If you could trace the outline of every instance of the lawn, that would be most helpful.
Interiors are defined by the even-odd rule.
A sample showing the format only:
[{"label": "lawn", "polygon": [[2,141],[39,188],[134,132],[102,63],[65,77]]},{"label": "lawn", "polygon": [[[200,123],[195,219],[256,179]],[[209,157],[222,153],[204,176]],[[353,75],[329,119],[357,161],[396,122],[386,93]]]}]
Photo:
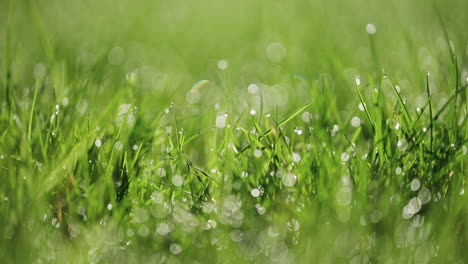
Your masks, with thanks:
[{"label": "lawn", "polygon": [[425,1],[253,0],[79,0],[2,0],[0,6],[0,263],[400,263],[468,263],[468,202],[465,186],[468,170],[468,106],[468,0]]}]

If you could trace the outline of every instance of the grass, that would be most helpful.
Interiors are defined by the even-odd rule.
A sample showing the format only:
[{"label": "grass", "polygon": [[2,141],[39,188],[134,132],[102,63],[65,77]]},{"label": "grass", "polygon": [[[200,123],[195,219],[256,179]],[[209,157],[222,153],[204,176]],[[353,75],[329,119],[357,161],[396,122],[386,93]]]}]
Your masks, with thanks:
[{"label": "grass", "polygon": [[[467,160],[467,56],[468,35],[465,28],[467,2],[456,0],[439,2],[415,1],[368,2],[312,1],[271,2],[249,1],[222,2],[218,1],[47,1],[1,1],[0,7],[0,104],[0,257],[3,263],[224,263],[245,262],[268,263],[465,263],[468,259],[468,210],[465,186]],[[376,32],[369,30],[368,24],[375,24]]]}]

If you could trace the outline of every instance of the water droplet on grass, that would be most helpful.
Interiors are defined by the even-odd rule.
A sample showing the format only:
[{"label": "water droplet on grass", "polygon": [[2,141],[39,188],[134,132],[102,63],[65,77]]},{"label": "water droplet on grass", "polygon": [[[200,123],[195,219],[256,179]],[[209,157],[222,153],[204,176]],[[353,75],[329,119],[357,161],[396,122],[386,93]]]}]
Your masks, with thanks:
[{"label": "water droplet on grass", "polygon": [[62,104],[63,106],[67,106],[69,103],[69,98],[68,97],[64,97],[62,100]]},{"label": "water droplet on grass", "polygon": [[347,152],[343,152],[341,155],[341,159],[343,162],[347,162],[349,160],[350,156]]},{"label": "water droplet on grass", "polygon": [[178,175],[174,175],[172,178],[172,182],[175,186],[179,187],[184,183],[184,179],[181,175],[177,174]]},{"label": "water droplet on grass", "polygon": [[123,149],[123,145],[120,141],[116,141],[118,142],[115,142],[114,147],[116,150],[122,150]]},{"label": "water droplet on grass", "polygon": [[305,112],[303,113],[302,113],[301,117],[303,121],[307,123],[310,122],[311,118],[311,114],[309,112]]},{"label": "water droplet on grass", "polygon": [[177,255],[181,253],[182,251],[182,247],[178,244],[174,243],[170,245],[170,252],[175,255]]},{"label": "water droplet on grass", "polygon": [[255,188],[253,190],[252,188],[251,194],[253,197],[257,197],[260,196],[260,192],[261,193],[259,189]]},{"label": "water droplet on grass", "polygon": [[358,107],[360,111],[365,111],[365,108],[363,104],[361,103],[359,103]]},{"label": "water droplet on grass", "polygon": [[251,114],[249,115],[255,115],[256,114],[256,110],[255,109],[251,109],[249,113]]},{"label": "water droplet on grass", "polygon": [[164,222],[159,224],[158,224],[156,229],[156,233],[162,236],[166,235],[167,234],[171,231],[171,227],[168,223]]},{"label": "water droplet on grass", "polygon": [[372,24],[367,24],[366,26],[366,30],[368,34],[373,35],[376,33],[376,27]]},{"label": "water droplet on grass", "polygon": [[292,158],[294,162],[298,163],[301,159],[301,157],[299,153],[294,152],[292,155]]},{"label": "water droplet on grass", "polygon": [[359,86],[361,83],[359,77],[355,77],[354,80],[356,85]]},{"label": "water droplet on grass", "polygon": [[34,67],[33,74],[35,79],[43,79],[45,77],[46,73],[46,66],[44,64],[40,63]]},{"label": "water droplet on grass", "polygon": [[341,188],[337,191],[336,196],[336,200],[339,206],[346,206],[350,204],[352,200],[352,194],[351,189],[347,188]]},{"label": "water droplet on grass", "polygon": [[297,179],[297,176],[290,172],[286,173],[288,174],[283,175],[282,179],[282,183],[286,186],[288,187],[292,187],[296,183]]},{"label": "water droplet on grass", "polygon": [[420,181],[417,179],[413,179],[411,183],[411,190],[413,191],[417,191],[420,187]]},{"label": "water droplet on grass", "polygon": [[199,91],[195,89],[192,89],[188,91],[186,95],[186,100],[191,104],[197,104],[201,99],[201,95]]},{"label": "water droplet on grass", "polygon": [[238,242],[242,241],[244,236],[243,232],[241,230],[235,229],[237,230],[233,230],[230,234],[231,240],[237,243]]},{"label": "water droplet on grass", "polygon": [[156,174],[160,177],[165,177],[166,175],[166,170],[163,168],[159,168],[156,170]]},{"label": "water droplet on grass", "polygon": [[102,146],[102,141],[100,139],[96,139],[95,142],[95,146],[99,148]]},{"label": "water droplet on grass", "polygon": [[404,139],[400,139],[397,143],[397,147],[398,147],[400,151],[404,151],[406,150],[408,146],[408,142]]},{"label": "water droplet on grass", "polygon": [[254,156],[258,158],[260,158],[262,155],[262,150],[260,149],[256,149],[254,152]]},{"label": "water droplet on grass", "polygon": [[428,203],[431,199],[431,194],[430,190],[426,187],[424,187],[419,191],[418,195],[418,199],[422,202],[420,203],[423,204],[423,205]]},{"label": "water droplet on grass", "polygon": [[351,123],[353,127],[359,127],[361,123],[361,121],[359,117],[354,117],[351,119]]},{"label": "water droplet on grass", "polygon": [[287,222],[287,224],[288,230],[293,231],[298,231],[300,229],[300,225],[299,221],[294,218]]},{"label": "water droplet on grass", "polygon": [[218,62],[218,68],[222,70],[226,70],[227,69],[229,64],[228,63],[226,60],[221,60],[219,61]]},{"label": "water droplet on grass", "polygon": [[149,228],[145,225],[144,225],[140,226],[140,227],[138,231],[138,235],[142,236],[143,237],[148,236],[149,232],[150,232]]},{"label": "water droplet on grass", "polygon": [[398,176],[399,175],[403,172],[402,171],[401,167],[397,167],[395,170],[395,172]]},{"label": "water droplet on grass", "polygon": [[217,116],[216,121],[216,127],[221,128],[225,128],[226,124],[226,119],[227,119],[225,115],[219,115],[221,116]]}]

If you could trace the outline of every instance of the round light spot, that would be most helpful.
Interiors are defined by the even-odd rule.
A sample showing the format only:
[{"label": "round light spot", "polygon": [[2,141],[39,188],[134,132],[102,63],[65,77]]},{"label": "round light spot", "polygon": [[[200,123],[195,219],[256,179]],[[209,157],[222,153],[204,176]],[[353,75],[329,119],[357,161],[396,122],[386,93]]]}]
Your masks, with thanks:
[{"label": "round light spot", "polygon": [[299,153],[294,152],[292,155],[292,158],[294,162],[298,163],[301,159],[301,157]]},{"label": "round light spot", "polygon": [[249,84],[248,87],[248,92],[251,94],[255,94],[257,93],[259,89],[258,85],[254,84]]},{"label": "round light spot", "polygon": [[228,63],[226,60],[221,60],[219,61],[218,62],[218,68],[222,70],[226,70],[227,69],[229,64]]},{"label": "round light spot", "polygon": [[251,190],[251,194],[253,197],[257,197],[260,196],[260,192],[261,193],[259,189],[257,188],[255,188]]},{"label": "round light spot", "polygon": [[199,91],[195,89],[192,89],[187,92],[186,97],[187,101],[191,104],[196,104],[200,101],[201,97],[201,95]]},{"label": "round light spot", "polygon": [[171,228],[169,224],[164,222],[159,224],[158,224],[156,229],[156,233],[162,236],[166,235],[167,234],[171,231]]},{"label": "round light spot", "polygon": [[413,191],[417,191],[420,187],[420,181],[417,179],[413,179],[410,185],[411,185],[411,190]]},{"label": "round light spot", "polygon": [[221,128],[225,128],[226,124],[226,119],[228,118],[224,115],[219,115],[221,116],[217,116],[216,121],[216,127]]},{"label": "round light spot", "polygon": [[179,187],[184,183],[184,179],[181,175],[177,174],[178,175],[174,175],[172,178],[172,182],[175,186]]},{"label": "round light spot", "polygon": [[358,84],[358,87],[361,83],[359,77],[355,77],[355,82],[357,86]]},{"label": "round light spot", "polygon": [[351,120],[351,125],[354,127],[359,127],[361,123],[361,121],[359,117],[353,117]]},{"label": "round light spot", "polygon": [[116,141],[118,142],[115,142],[114,147],[116,150],[122,150],[123,146],[123,145],[120,141]]},{"label": "round light spot", "polygon": [[363,104],[361,103],[359,103],[358,107],[360,111],[365,111],[365,108]]},{"label": "round light spot", "polygon": [[406,150],[408,146],[408,142],[404,139],[402,139],[397,142],[397,146],[400,151],[404,151]]},{"label": "round light spot", "polygon": [[290,172],[287,172],[289,173],[283,175],[282,180],[283,185],[288,186],[286,187],[291,187],[295,184],[297,180],[297,176]]},{"label": "round light spot", "polygon": [[273,62],[281,62],[286,55],[286,50],[284,46],[280,43],[279,42],[275,42],[269,44],[266,49],[266,54],[268,59]]},{"label": "round light spot", "polygon": [[102,146],[102,141],[100,139],[96,139],[95,142],[95,146],[99,148]]},{"label": "round light spot", "polygon": [[250,111],[250,115],[255,115],[256,114],[256,110],[255,109],[251,109]]},{"label": "round light spot", "polygon": [[367,24],[366,26],[366,30],[368,34],[373,35],[376,33],[376,29],[374,25],[372,24]]},{"label": "round light spot", "polygon": [[182,247],[178,244],[174,243],[170,245],[170,252],[175,255],[177,255],[181,253],[182,251]]},{"label": "round light spot", "polygon": [[63,106],[67,106],[69,103],[69,98],[68,97],[64,97],[62,100],[62,104]]},{"label": "round light spot", "polygon": [[160,177],[165,177],[166,175],[166,170],[163,168],[159,168],[156,170],[156,174]]},{"label": "round light spot", "polygon": [[403,172],[402,171],[401,167],[397,167],[395,170],[395,172],[398,176],[399,175]]},{"label": "round light spot", "polygon": [[431,193],[430,191],[427,187],[423,187],[419,192],[417,197],[421,202],[421,204],[427,204],[431,199]]},{"label": "round light spot", "polygon": [[347,162],[349,160],[350,156],[347,152],[343,152],[341,155],[341,159],[343,162]]},{"label": "round light spot", "polygon": [[301,117],[303,121],[307,123],[310,122],[311,118],[311,114],[309,112],[305,112],[303,113],[302,113]]},{"label": "round light spot", "polygon": [[260,158],[262,155],[262,150],[260,149],[256,149],[254,152],[254,156],[258,158]]},{"label": "round light spot", "polygon": [[242,231],[237,229],[235,230],[233,230],[230,234],[231,240],[235,242],[239,242],[243,240],[244,235]]},{"label": "round light spot", "polygon": [[46,66],[44,64],[40,63],[34,67],[34,69],[33,74],[36,79],[43,79],[45,77],[46,73]]}]

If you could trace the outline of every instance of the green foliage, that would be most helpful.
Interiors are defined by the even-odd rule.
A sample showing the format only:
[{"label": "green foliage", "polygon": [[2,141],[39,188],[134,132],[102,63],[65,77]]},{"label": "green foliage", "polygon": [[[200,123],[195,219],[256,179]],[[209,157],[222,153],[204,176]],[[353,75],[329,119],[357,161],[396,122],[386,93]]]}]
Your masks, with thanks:
[{"label": "green foliage", "polygon": [[272,262],[291,263],[464,263],[468,258],[465,246],[468,242],[468,202],[464,191],[467,165],[468,33],[465,28],[467,1],[455,0],[440,2],[394,0],[390,2],[347,1],[157,1],[25,0],[0,2],[0,259],[7,263],[141,263],[191,263]]}]

